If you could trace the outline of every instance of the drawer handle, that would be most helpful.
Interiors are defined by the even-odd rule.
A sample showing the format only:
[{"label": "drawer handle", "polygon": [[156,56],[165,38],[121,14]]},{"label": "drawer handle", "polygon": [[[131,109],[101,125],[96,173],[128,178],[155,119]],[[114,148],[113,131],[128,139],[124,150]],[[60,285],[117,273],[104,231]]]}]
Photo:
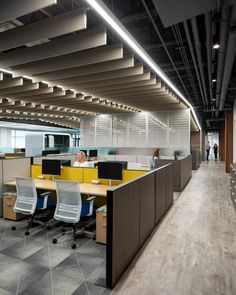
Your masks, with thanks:
[{"label": "drawer handle", "polygon": [[7,207],[13,207],[12,204],[6,204]]},{"label": "drawer handle", "polygon": [[102,224],[103,227],[107,227],[107,225],[106,224]]}]

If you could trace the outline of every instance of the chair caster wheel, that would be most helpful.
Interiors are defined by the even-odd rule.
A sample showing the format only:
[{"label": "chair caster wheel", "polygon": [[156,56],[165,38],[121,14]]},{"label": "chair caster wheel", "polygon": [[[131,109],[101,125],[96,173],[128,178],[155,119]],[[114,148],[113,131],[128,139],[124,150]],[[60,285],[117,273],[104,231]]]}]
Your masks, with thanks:
[{"label": "chair caster wheel", "polygon": [[57,244],[57,239],[53,239],[52,243],[55,244]]},{"label": "chair caster wheel", "polygon": [[47,227],[46,225],[47,230],[50,230],[51,228],[52,227],[48,225]]},{"label": "chair caster wheel", "polygon": [[25,234],[27,236],[29,236],[30,233],[28,232],[30,231],[26,231]]},{"label": "chair caster wheel", "polygon": [[12,231],[16,230],[16,227],[14,226],[12,226]]},{"label": "chair caster wheel", "polygon": [[66,228],[62,228],[61,232],[62,230],[63,234],[66,230],[64,229]]},{"label": "chair caster wheel", "polygon": [[76,249],[76,243],[73,243],[71,246],[72,249]]},{"label": "chair caster wheel", "polygon": [[95,240],[96,240],[96,236],[93,236],[92,239]]}]

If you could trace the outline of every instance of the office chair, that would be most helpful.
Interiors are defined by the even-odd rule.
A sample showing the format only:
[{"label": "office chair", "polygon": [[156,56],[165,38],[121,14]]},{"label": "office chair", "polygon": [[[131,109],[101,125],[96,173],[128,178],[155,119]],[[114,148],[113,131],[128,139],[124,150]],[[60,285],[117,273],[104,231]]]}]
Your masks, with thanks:
[{"label": "office chair", "polygon": [[[79,182],[56,180],[57,204],[54,216],[54,219],[65,222],[65,223],[69,223],[73,224],[73,244],[71,245],[72,249],[76,249],[76,239],[77,237],[76,226],[79,222],[81,217],[87,217],[93,215],[93,206],[95,197],[89,197],[83,205],[80,192]],[[91,234],[91,232],[88,232],[83,229],[79,232],[85,234]],[[52,243],[56,244],[58,239],[54,238]]]},{"label": "office chair", "polygon": [[[47,223],[35,218],[36,214],[43,210],[46,210],[48,205],[52,203],[48,198],[50,194],[50,192],[46,192],[39,195],[39,197],[38,198],[37,193],[34,181],[32,178],[20,177],[16,177],[16,184],[17,196],[13,211],[14,210],[17,213],[19,213],[27,215],[31,215],[31,218],[29,222],[26,230],[25,235],[30,235],[29,230],[33,222],[36,223],[43,225],[47,225]],[[12,230],[14,230],[17,228],[14,226],[12,226]]]}]

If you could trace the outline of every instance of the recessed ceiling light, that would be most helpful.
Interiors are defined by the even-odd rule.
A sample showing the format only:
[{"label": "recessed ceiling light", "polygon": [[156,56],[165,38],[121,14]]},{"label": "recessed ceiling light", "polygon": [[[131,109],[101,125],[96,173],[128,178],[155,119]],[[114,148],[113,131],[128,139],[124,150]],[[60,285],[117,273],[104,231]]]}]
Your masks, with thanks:
[{"label": "recessed ceiling light", "polygon": [[213,45],[214,50],[215,49],[217,49],[221,46],[217,43]]},{"label": "recessed ceiling light", "polygon": [[213,79],[212,81],[213,83],[216,82],[216,79]]}]

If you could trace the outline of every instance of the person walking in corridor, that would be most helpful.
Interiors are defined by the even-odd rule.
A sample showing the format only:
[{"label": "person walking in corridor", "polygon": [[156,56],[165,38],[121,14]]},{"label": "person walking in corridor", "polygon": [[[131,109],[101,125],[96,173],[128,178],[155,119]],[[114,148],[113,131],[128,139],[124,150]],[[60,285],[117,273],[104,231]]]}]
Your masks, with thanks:
[{"label": "person walking in corridor", "polygon": [[210,142],[208,141],[206,145],[206,160],[209,161],[209,157],[211,146],[210,147]]},{"label": "person walking in corridor", "polygon": [[219,146],[215,143],[213,147],[215,157],[215,161],[217,161],[218,147]]}]

